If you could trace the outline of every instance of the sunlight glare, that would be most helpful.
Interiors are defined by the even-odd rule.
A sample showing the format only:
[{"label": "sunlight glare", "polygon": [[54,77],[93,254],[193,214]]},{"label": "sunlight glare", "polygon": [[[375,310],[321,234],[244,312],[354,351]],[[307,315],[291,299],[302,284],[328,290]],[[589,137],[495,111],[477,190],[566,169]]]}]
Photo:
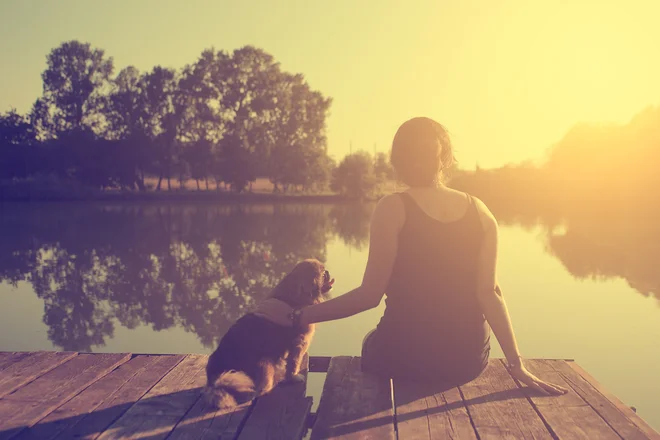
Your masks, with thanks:
[{"label": "sunlight glare", "polygon": [[648,39],[639,31],[639,27],[622,8],[617,8],[603,4],[587,6],[583,4],[566,3],[555,11],[554,15],[548,17],[532,47],[528,69],[528,88],[533,105],[541,117],[568,112],[574,120],[591,121],[624,121],[628,119],[646,92],[647,82],[645,78],[658,68],[658,61],[649,55],[653,52]]}]

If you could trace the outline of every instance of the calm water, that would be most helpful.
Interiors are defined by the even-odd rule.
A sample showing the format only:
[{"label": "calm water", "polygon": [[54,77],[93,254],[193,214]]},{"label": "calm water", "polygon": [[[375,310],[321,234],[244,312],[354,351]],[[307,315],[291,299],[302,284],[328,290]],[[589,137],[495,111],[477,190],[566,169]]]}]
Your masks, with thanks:
[{"label": "calm water", "polygon": [[[261,298],[298,259],[314,257],[324,260],[336,279],[334,294],[344,293],[359,284],[366,259],[370,205],[267,205],[233,206],[136,204],[98,205],[62,204],[0,205],[0,350],[56,350],[157,353],[210,353],[227,328]],[[550,220],[500,209],[501,241],[499,272],[522,352],[526,357],[573,358],[656,428],[660,430],[660,384],[657,373],[660,362],[660,277],[659,222],[624,219],[591,220],[587,215]],[[376,325],[383,306],[349,319],[319,325],[311,350],[311,355],[359,355],[362,336]],[[322,378],[312,378],[310,393],[317,396]],[[503,356],[496,345],[493,356]]]}]

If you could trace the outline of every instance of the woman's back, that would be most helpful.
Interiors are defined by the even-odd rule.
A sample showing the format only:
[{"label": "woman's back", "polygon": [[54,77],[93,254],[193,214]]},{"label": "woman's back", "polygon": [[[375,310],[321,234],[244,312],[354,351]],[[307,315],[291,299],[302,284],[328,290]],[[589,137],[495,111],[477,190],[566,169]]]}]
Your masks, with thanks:
[{"label": "woman's back", "polygon": [[477,284],[478,257],[484,233],[476,205],[471,196],[445,188],[441,191],[398,194],[404,207],[405,219],[398,238],[396,258],[386,293],[386,311],[377,328],[367,364],[390,376],[414,375],[447,380],[465,380],[479,374],[487,362],[489,351],[488,327],[481,311],[476,294]]}]

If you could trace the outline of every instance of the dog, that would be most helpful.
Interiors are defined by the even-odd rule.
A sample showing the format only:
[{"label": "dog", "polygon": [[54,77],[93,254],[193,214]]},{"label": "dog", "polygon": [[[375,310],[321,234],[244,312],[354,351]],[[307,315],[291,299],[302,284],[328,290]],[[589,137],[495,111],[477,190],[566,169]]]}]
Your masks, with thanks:
[{"label": "dog", "polygon": [[[314,324],[299,328],[281,326],[253,313],[248,313],[233,324],[221,340],[217,348],[209,358],[206,368],[207,382],[203,392],[207,403],[214,408],[223,409],[231,408],[265,394],[272,390],[280,382],[303,382],[304,378],[300,373],[301,362],[311,342],[314,332]],[[318,260],[310,259],[299,262],[278,284],[268,296],[283,301],[295,309],[319,303],[327,298],[334,282],[329,273]]]}]

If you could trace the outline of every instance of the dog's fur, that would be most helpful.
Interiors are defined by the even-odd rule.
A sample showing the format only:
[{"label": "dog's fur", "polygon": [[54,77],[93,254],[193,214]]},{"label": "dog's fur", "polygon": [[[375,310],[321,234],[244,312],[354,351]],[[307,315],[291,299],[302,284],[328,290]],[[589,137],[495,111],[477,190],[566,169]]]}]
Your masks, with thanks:
[{"label": "dog's fur", "polygon": [[[248,313],[237,321],[222,338],[217,349],[210,357],[206,368],[207,382],[204,393],[207,402],[218,409],[230,408],[264,394],[273,389],[276,385],[284,380],[295,382],[305,380],[299,373],[300,365],[312,339],[315,326],[310,325],[303,328],[283,327],[253,313]],[[294,308],[298,308],[322,302],[330,290],[334,281],[321,263],[317,260],[310,259],[298,263],[294,269],[281,280],[271,293],[270,297],[280,299]]]}]

